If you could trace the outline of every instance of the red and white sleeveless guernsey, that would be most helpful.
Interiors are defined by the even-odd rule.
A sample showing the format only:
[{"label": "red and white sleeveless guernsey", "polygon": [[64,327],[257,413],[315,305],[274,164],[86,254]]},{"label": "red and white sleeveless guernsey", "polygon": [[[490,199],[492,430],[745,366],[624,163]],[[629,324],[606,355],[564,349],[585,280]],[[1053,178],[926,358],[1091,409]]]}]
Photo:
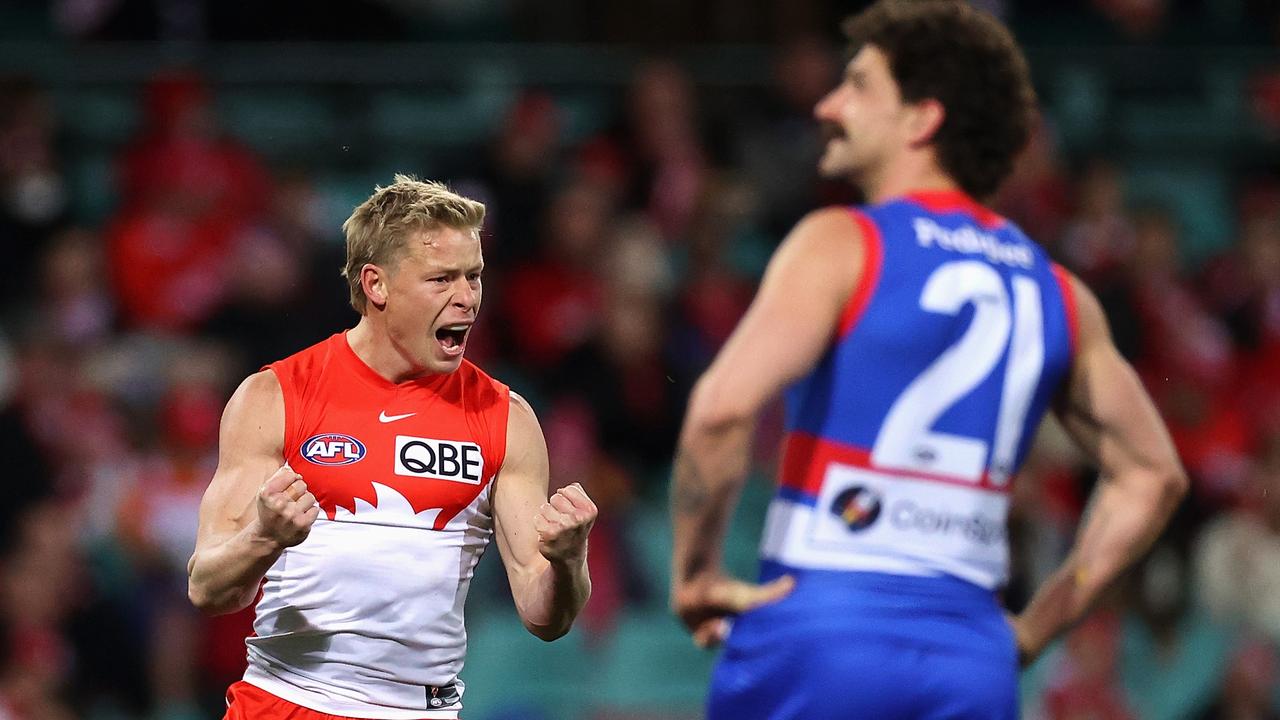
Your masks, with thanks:
[{"label": "red and white sleeveless guernsey", "polygon": [[285,460],[303,477],[322,510],[305,542],[286,550],[266,573],[248,646],[247,682],[298,705],[334,715],[395,720],[456,717],[466,645],[463,609],[473,570],[492,536],[491,487],[504,459],[510,390],[465,360],[456,372],[395,384],[379,376],[352,351],[344,334],[338,334],[269,367],[280,381],[285,405]]}]

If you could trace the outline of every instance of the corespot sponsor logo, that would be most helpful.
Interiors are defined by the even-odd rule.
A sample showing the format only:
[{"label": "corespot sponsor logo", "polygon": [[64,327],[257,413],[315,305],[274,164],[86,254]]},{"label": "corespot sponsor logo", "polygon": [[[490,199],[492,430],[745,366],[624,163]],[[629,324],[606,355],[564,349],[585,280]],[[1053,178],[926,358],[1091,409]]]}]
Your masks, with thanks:
[{"label": "corespot sponsor logo", "polygon": [[854,486],[844,490],[837,495],[832,504],[831,512],[838,517],[852,531],[861,531],[874,523],[880,515],[882,507],[882,500],[879,494],[875,490],[862,486]]},{"label": "corespot sponsor logo", "polygon": [[977,513],[969,514],[956,513],[935,508],[926,507],[910,500],[903,500],[893,504],[889,513],[889,521],[896,528],[928,535],[936,535],[958,537],[984,545],[990,545],[1001,542],[1005,539],[1006,531],[1003,521]]},{"label": "corespot sponsor logo", "polygon": [[305,459],[317,465],[335,466],[348,465],[360,461],[366,455],[366,447],[361,441],[349,435],[334,433],[325,433],[315,435],[307,439],[302,445],[302,454]]}]

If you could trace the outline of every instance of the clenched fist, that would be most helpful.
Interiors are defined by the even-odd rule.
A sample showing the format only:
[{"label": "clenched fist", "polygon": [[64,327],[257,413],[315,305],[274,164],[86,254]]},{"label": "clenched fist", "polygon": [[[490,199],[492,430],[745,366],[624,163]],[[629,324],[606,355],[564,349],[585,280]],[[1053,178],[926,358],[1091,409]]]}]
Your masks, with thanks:
[{"label": "clenched fist", "polygon": [[313,494],[309,492],[303,478],[285,463],[259,489],[256,500],[258,520],[261,534],[284,548],[298,545],[307,537],[320,509]]},{"label": "clenched fist", "polygon": [[541,505],[534,517],[534,527],[538,535],[538,550],[545,558],[554,562],[567,562],[577,560],[585,556],[588,534],[598,514],[597,507],[578,482],[556,490],[548,502]]}]

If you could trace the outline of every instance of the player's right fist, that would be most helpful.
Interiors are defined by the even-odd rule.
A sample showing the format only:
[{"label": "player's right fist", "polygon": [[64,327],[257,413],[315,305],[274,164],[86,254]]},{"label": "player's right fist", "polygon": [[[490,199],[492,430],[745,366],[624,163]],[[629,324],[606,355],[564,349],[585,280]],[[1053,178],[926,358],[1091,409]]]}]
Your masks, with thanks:
[{"label": "player's right fist", "polygon": [[259,489],[256,503],[261,535],[284,548],[298,545],[307,537],[320,509],[313,494],[309,492],[303,478],[285,463]]}]

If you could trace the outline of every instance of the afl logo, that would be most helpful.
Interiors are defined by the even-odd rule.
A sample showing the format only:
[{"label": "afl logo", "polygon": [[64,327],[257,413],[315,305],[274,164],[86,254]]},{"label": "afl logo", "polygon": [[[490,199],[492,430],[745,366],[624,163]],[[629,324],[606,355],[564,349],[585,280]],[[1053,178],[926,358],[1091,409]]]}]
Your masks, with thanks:
[{"label": "afl logo", "polygon": [[327,433],[312,436],[305,441],[302,446],[302,454],[305,459],[315,464],[330,466],[348,465],[359,461],[366,455],[365,445],[353,437],[345,434]]},{"label": "afl logo", "polygon": [[882,507],[882,502],[879,494],[873,490],[862,486],[853,486],[841,492],[835,499],[831,508],[831,512],[842,520],[851,531],[860,531],[872,525],[879,517]]}]

